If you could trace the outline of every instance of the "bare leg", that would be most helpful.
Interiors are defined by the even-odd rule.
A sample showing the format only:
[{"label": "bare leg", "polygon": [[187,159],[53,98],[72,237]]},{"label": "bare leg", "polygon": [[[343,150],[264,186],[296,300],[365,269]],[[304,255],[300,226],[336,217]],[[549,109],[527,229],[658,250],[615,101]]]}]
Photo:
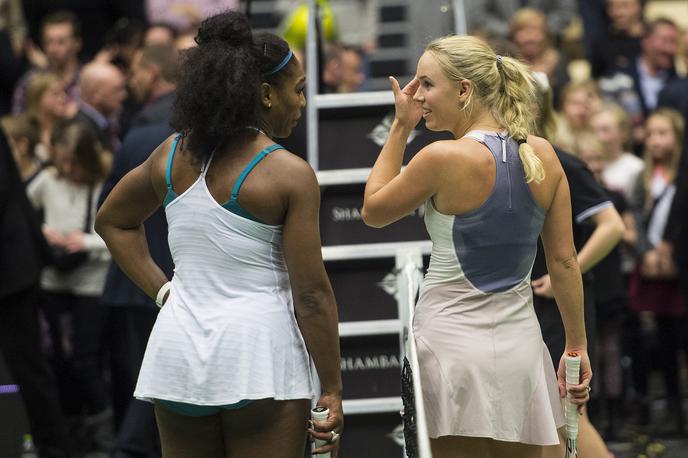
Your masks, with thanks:
[{"label": "bare leg", "polygon": [[586,409],[584,410],[584,414],[579,417],[579,432],[577,444],[577,448],[580,456],[587,458],[606,458],[609,456],[609,452],[604,442],[598,432],[589,420]]},{"label": "bare leg", "polygon": [[519,443],[506,442],[485,438],[479,438],[459,436],[446,436],[436,439],[430,439],[433,458],[511,458],[515,457],[524,458],[541,458],[542,456],[544,447]]},{"label": "bare leg", "polygon": [[252,403],[240,409],[223,411],[221,415],[226,451],[225,458],[239,458],[243,457],[262,458],[278,457],[283,458],[302,458],[307,435],[306,431],[310,405],[308,400],[275,401],[271,398],[252,402]]},{"label": "bare leg", "polygon": [[[577,448],[579,456],[587,458],[608,458],[610,454],[598,432],[590,422],[586,413],[584,410],[584,414],[579,417],[579,430],[577,440]],[[560,458],[564,456],[566,439],[565,428],[558,429],[560,440],[560,446],[549,447],[545,447],[545,452],[542,458]]]},{"label": "bare leg", "polygon": [[565,428],[563,427],[558,429],[557,433],[558,432],[560,444],[553,446],[543,447],[543,458],[561,458],[565,456],[565,447],[566,441]]},{"label": "bare leg", "polygon": [[201,417],[193,417],[178,414],[156,402],[155,411],[160,437],[163,458],[186,458],[191,457],[214,458],[225,458],[225,449],[222,431],[222,421],[219,414]]}]

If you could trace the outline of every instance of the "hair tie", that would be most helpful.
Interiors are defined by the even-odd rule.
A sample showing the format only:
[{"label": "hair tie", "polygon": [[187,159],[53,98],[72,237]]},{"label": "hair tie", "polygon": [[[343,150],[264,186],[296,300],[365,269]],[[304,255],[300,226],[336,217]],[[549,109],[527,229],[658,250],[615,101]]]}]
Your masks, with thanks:
[{"label": "hair tie", "polygon": [[503,56],[502,56],[498,54],[496,56],[496,64],[497,68],[500,78],[500,86],[499,91],[502,92],[504,91],[505,85],[504,77],[503,72]]},{"label": "hair tie", "polygon": [[293,53],[290,49],[289,51],[283,60],[270,71],[267,72],[263,74],[263,76],[267,76],[278,72],[279,71],[289,62],[293,55]]}]

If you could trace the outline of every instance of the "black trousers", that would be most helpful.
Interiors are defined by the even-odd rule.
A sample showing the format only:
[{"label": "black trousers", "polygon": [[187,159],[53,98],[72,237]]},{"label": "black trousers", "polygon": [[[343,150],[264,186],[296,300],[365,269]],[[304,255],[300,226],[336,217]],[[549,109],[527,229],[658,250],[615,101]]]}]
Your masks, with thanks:
[{"label": "black trousers", "polygon": [[40,292],[38,284],[30,288],[0,299],[0,348],[13,377],[20,386],[32,432],[42,457],[53,456],[66,456],[67,452],[66,430],[61,413],[59,395],[55,377],[41,349],[37,309],[40,298]]},{"label": "black trousers", "polygon": [[44,311],[49,324],[53,351],[53,358],[64,414],[70,416],[91,415],[103,412],[107,407],[106,385],[104,380],[102,364],[103,360],[104,331],[107,318],[107,307],[100,304],[98,296],[81,296],[70,293],[44,292]]},{"label": "black trousers", "polygon": [[156,319],[158,310],[150,307],[142,306],[118,306],[109,306],[109,317],[108,332],[111,358],[110,362],[113,390],[113,406],[116,430],[116,437],[113,458],[128,457],[147,457],[159,455],[159,440],[153,405],[133,398],[133,394],[149,336]]}]

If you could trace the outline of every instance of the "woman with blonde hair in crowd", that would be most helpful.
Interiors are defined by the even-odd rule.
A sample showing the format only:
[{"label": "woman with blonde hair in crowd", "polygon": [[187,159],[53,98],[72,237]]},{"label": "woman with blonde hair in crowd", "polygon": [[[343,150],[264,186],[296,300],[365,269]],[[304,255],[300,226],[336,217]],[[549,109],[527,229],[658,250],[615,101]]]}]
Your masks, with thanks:
[{"label": "woman with blonde hair in crowd", "polygon": [[579,82],[571,82],[565,85],[561,94],[561,108],[557,117],[557,128],[552,143],[566,150],[572,151],[576,134],[585,130],[589,129],[592,115],[597,111],[600,101],[599,92],[594,81],[588,80]]},{"label": "woman with blonde hair in crowd", "polygon": [[510,24],[509,37],[514,46],[515,55],[529,65],[533,71],[546,74],[553,92],[555,106],[558,106],[560,90],[569,80],[567,69],[567,62],[565,58],[553,44],[551,32],[548,27],[546,17],[542,11],[532,8],[522,8],[511,19]]},{"label": "woman with blonde hair in crowd", "polygon": [[[645,123],[646,136],[645,143],[645,168],[642,181],[644,201],[641,224],[638,230],[638,241],[635,247],[638,254],[638,265],[631,278],[629,292],[629,307],[638,313],[638,321],[655,321],[657,331],[659,364],[664,376],[668,406],[681,406],[681,395],[678,359],[681,347],[681,323],[686,314],[686,305],[683,299],[676,266],[673,261],[664,259],[660,248],[676,189],[675,184],[684,136],[684,118],[674,109],[661,108],[651,113]],[[636,341],[644,357],[634,369],[640,395],[646,397],[640,401],[644,402],[643,423],[649,421],[648,386],[650,350],[647,345],[652,339],[642,334],[644,327],[639,327]],[[683,433],[684,419],[681,409],[669,409],[669,418],[674,421],[675,432]]]},{"label": "woman with blonde hair in crowd", "polygon": [[26,90],[25,100],[27,113],[38,121],[40,128],[40,140],[36,147],[36,154],[41,161],[52,161],[50,150],[51,136],[57,123],[70,118],[75,114],[75,110],[67,104],[67,97],[62,80],[55,74],[46,72],[37,74],[31,78]]},{"label": "woman with blonde hair in crowd", "polygon": [[[567,394],[579,405],[586,403],[591,375],[584,322],[581,276],[573,243],[569,191],[566,178],[549,142],[533,135],[535,92],[529,69],[517,60],[497,55],[479,38],[468,36],[450,36],[431,41],[419,61],[415,78],[403,88],[391,77],[396,112],[389,135],[367,181],[362,217],[369,226],[382,227],[397,221],[424,204],[426,225],[433,243],[430,266],[422,285],[413,325],[420,366],[423,396],[433,457],[540,457],[544,448],[560,444],[557,429],[563,426],[560,398]],[[582,357],[581,384],[565,387],[563,361],[558,367],[559,385],[533,309],[530,273],[540,233],[544,241],[553,287],[566,332],[565,352],[578,352]],[[426,145],[401,171],[402,160],[407,139],[422,117],[432,131],[450,131],[454,139]],[[404,392],[406,401],[414,395]]]},{"label": "woman with blonde hair in crowd", "polygon": [[107,308],[99,303],[111,257],[104,242],[94,231],[97,199],[109,168],[108,160],[101,150],[99,142],[87,126],[76,122],[69,122],[56,128],[54,135],[54,167],[45,168],[27,187],[27,194],[34,207],[43,211],[44,217],[43,231],[53,254],[53,265],[43,269],[41,281],[44,299],[43,308],[49,324],[53,356],[63,412],[73,426],[71,439],[85,441],[72,444],[77,452],[107,452],[111,434],[105,382],[101,369],[101,353]]},{"label": "woman with blonde hair in crowd", "polygon": [[638,183],[642,176],[644,165],[643,160],[628,151],[631,128],[630,117],[619,105],[612,103],[604,103],[591,119],[591,126],[597,136],[604,146],[604,163],[601,177],[604,184],[613,191],[620,192],[632,208],[636,208],[642,204],[637,193]]},{"label": "woman with blonde hair in crowd", "polygon": [[9,116],[0,119],[0,124],[5,131],[12,154],[23,182],[27,184],[38,174],[43,165],[35,153],[35,148],[39,141],[39,126],[36,120],[32,117],[26,114],[19,114],[21,115]]}]

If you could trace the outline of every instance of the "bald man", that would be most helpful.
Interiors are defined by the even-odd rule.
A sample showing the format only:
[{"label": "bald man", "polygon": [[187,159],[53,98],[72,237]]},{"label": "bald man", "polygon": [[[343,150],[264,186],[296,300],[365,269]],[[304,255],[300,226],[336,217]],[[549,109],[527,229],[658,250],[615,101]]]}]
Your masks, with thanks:
[{"label": "bald man", "polygon": [[122,104],[127,94],[126,89],[126,79],[122,72],[115,66],[106,62],[92,62],[83,67],[79,84],[81,95],[81,102],[75,119],[88,125],[97,135],[105,149],[114,152],[119,148],[120,142],[118,135],[119,131],[117,117],[122,109]]}]

